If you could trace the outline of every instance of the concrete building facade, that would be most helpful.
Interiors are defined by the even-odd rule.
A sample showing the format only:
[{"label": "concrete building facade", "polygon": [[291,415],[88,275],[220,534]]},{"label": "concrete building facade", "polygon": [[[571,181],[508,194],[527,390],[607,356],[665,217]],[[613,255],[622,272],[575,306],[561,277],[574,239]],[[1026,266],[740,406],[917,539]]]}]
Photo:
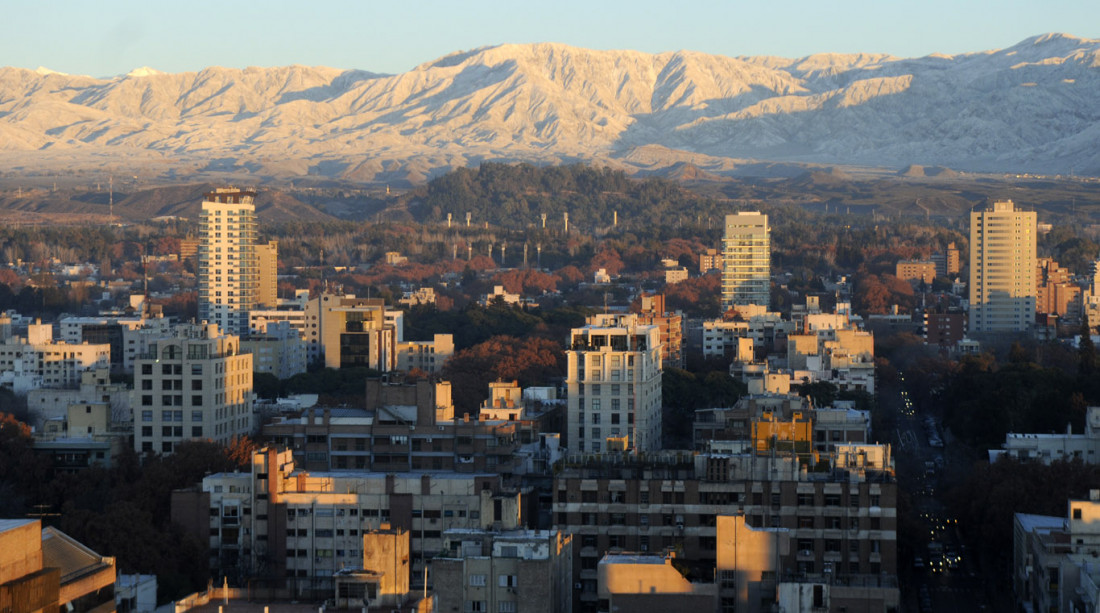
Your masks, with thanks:
[{"label": "concrete building facade", "polygon": [[553,530],[547,531],[520,530],[500,533],[477,530],[449,530],[444,533],[444,551],[432,559],[430,571],[439,611],[482,611],[504,613],[569,613],[572,609],[572,537]]},{"label": "concrete building facade", "polygon": [[568,399],[565,444],[574,451],[598,453],[612,449],[642,451],[661,450],[661,380],[662,370],[660,332],[657,326],[639,324],[635,315],[614,315],[607,314],[590,317],[586,326],[572,330],[566,353]]},{"label": "concrete building facade", "polygon": [[227,445],[238,437],[251,434],[255,429],[255,417],[253,413],[253,373],[252,354],[240,353],[240,341],[236,335],[220,334],[216,324],[196,325],[183,324],[177,327],[173,336],[160,339],[151,345],[150,353],[136,360],[131,404],[134,412],[134,447],[137,452],[172,453],[178,443],[188,440],[211,440]]},{"label": "concrete building facade", "polygon": [[598,611],[597,566],[603,555],[630,552],[659,552],[672,549],[695,565],[699,576],[711,576],[717,567],[717,516],[741,513],[752,528],[780,528],[789,531],[790,549],[780,555],[776,578],[807,580],[830,576],[834,581],[857,582],[865,579],[896,590],[897,488],[889,446],[846,444],[823,456],[830,468],[826,472],[807,471],[794,455],[763,455],[742,451],[695,454],[688,452],[652,453],[643,458],[631,456],[570,456],[563,461],[554,481],[554,522],[557,529],[575,535],[574,578],[579,586],[573,608],[579,611]]},{"label": "concrete building facade", "polygon": [[255,452],[250,473],[219,473],[204,478],[200,489],[173,493],[173,520],[209,544],[211,568],[240,586],[249,581],[307,596],[329,598],[334,592],[337,572],[348,567],[368,568],[365,535],[383,528],[408,531],[410,583],[421,588],[425,561],[444,550],[444,532],[449,529],[516,530],[524,522],[522,493],[503,488],[496,474],[340,472],[310,472],[297,469],[290,451],[269,447]]}]

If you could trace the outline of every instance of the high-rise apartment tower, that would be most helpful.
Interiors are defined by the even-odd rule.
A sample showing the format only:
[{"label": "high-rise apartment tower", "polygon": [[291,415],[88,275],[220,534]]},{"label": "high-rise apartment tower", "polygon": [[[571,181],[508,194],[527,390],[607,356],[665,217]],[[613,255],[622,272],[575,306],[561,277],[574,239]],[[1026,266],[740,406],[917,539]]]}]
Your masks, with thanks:
[{"label": "high-rise apartment tower", "polygon": [[1037,213],[1016,209],[1011,201],[1004,201],[980,211],[972,211],[970,217],[970,240],[969,333],[1022,332],[1029,331],[1035,319],[1036,305],[1036,235]]},{"label": "high-rise apartment tower", "polygon": [[584,327],[572,329],[566,356],[567,361],[566,383],[568,390],[567,425],[567,444],[570,450],[587,453],[629,450],[647,452],[661,449],[662,368],[660,331],[658,326],[639,324],[637,315],[600,314],[590,317]]},{"label": "high-rise apartment tower", "polygon": [[258,289],[257,260],[255,245],[256,225],[254,200],[256,192],[229,188],[220,188],[204,195],[200,213],[201,234],[198,252],[198,280],[199,284],[198,315],[201,322],[215,323],[227,333],[242,336],[248,336],[249,313],[256,305]]},{"label": "high-rise apartment tower", "polygon": [[741,212],[726,216],[722,258],[722,312],[739,305],[754,304],[768,306],[770,298],[770,232],[767,216],[759,212]]}]

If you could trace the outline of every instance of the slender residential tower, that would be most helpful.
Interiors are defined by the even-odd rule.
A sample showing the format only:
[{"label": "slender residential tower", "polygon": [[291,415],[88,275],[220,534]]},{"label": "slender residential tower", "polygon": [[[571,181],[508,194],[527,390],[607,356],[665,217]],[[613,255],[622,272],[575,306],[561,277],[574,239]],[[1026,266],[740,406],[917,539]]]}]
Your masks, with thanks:
[{"label": "slender residential tower", "polygon": [[1030,330],[1035,319],[1036,307],[1036,235],[1037,213],[1017,210],[1011,201],[1003,201],[981,211],[972,211],[970,217],[969,333],[1024,332]]},{"label": "slender residential tower", "polygon": [[215,323],[227,333],[244,337],[249,334],[249,313],[256,305],[258,284],[255,242],[256,224],[254,200],[256,192],[229,188],[220,188],[205,195],[201,207],[201,238],[198,250],[198,280],[199,284],[198,313],[200,322]]},{"label": "slender residential tower", "polygon": [[722,313],[735,306],[752,304],[768,306],[770,301],[770,232],[767,216],[759,212],[741,212],[726,216],[722,258]]}]

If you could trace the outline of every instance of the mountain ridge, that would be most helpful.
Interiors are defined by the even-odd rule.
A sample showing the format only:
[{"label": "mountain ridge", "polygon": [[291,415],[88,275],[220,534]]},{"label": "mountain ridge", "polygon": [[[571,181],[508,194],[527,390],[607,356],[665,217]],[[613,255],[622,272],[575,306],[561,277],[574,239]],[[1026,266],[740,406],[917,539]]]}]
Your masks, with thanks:
[{"label": "mountain ridge", "polygon": [[[228,68],[210,67],[195,72],[165,73],[146,66],[106,80],[43,69],[0,68],[0,153],[23,160],[23,166],[59,160],[91,171],[111,165],[157,164],[153,172],[196,173],[213,166],[256,178],[311,175],[360,181],[419,182],[460,166],[488,160],[545,163],[584,161],[633,171],[654,170],[658,151],[668,151],[665,168],[691,158],[692,165],[707,174],[729,176],[746,160],[903,168],[914,165],[976,171],[1100,174],[1100,152],[1094,146],[1100,128],[1100,40],[1045,33],[1000,50],[904,59],[882,54],[814,54],[798,58],[763,56],[726,57],[685,50],[650,54],[627,50],[597,51],[555,43],[504,44],[451,53],[396,75],[314,66]],[[635,161],[640,150],[649,162],[643,167]]]}]

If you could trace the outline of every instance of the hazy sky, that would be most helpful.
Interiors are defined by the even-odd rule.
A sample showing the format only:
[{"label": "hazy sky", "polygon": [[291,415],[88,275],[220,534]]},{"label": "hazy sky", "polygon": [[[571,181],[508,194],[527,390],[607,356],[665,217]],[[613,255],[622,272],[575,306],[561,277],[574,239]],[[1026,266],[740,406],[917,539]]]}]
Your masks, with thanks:
[{"label": "hazy sky", "polygon": [[101,0],[94,1],[4,0],[0,4],[0,66],[45,67],[67,73],[109,77],[144,65],[167,72],[191,71],[214,65],[233,67],[303,64],[397,73],[457,50],[504,43],[555,42],[596,49],[631,49],[655,53],[685,49],[723,55],[774,55],[797,57],[819,52],[874,52],[909,57],[938,52],[950,54],[1004,48],[1038,33],[1062,32],[1085,38],[1100,38],[1100,0],[1049,1],[897,0],[788,0],[784,1],[598,0],[315,0],[311,1]]}]

